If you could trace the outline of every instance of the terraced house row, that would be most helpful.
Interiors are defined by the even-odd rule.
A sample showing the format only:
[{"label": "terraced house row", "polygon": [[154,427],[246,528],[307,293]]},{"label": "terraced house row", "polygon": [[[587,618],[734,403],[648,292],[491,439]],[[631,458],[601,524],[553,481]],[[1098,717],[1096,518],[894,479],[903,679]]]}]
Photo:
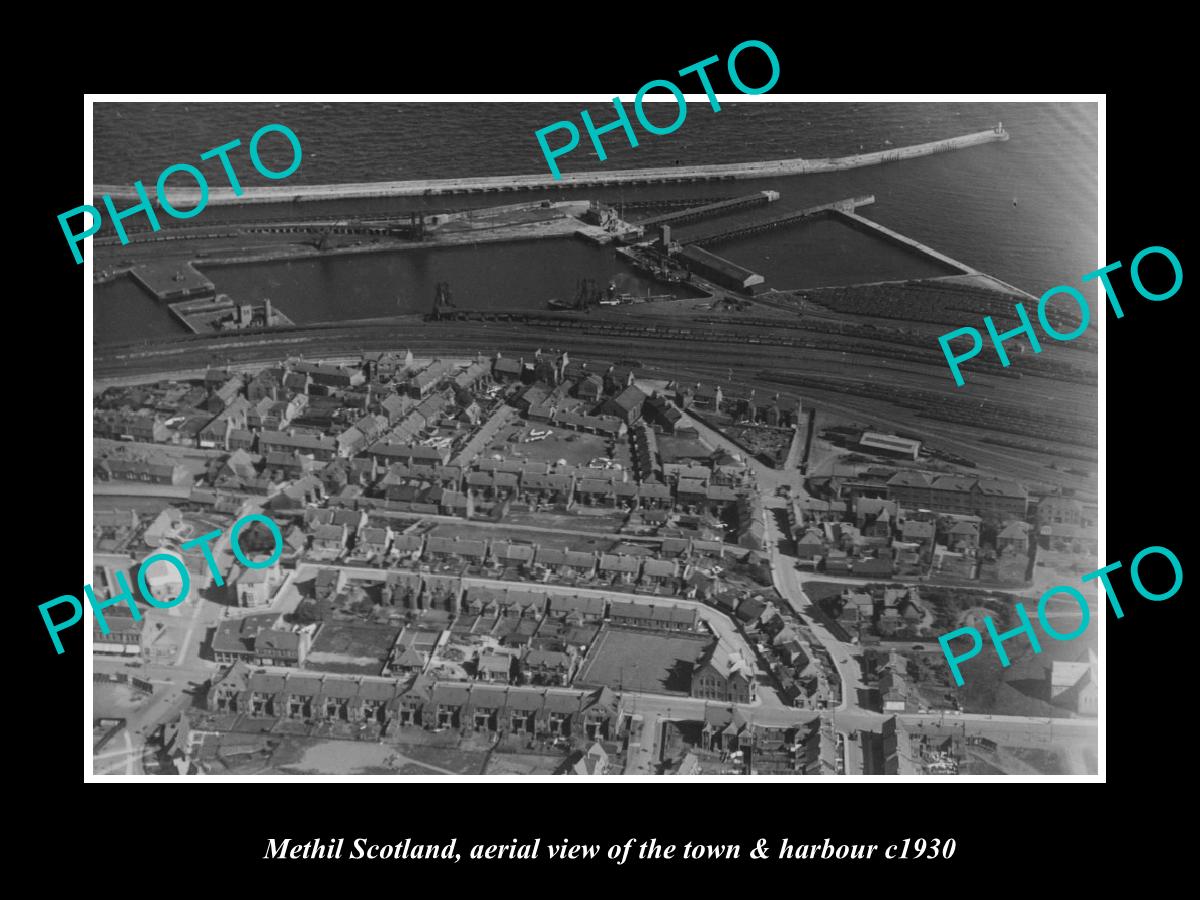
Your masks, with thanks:
[{"label": "terraced house row", "polygon": [[[616,624],[665,630],[696,630],[699,619],[695,606],[668,602],[651,602],[650,598],[622,600],[593,595],[579,595],[518,583],[475,583],[465,589],[461,578],[429,573],[389,571],[384,582],[384,602],[390,605],[401,605],[411,610],[438,609],[455,613],[525,617],[540,617],[546,615],[573,623],[598,623],[609,618]],[[332,598],[345,588],[348,580],[344,569],[325,568],[318,571],[315,592],[317,601]],[[646,564],[665,561],[646,560]]]},{"label": "terraced house row", "polygon": [[688,542],[664,542],[662,560],[647,556],[543,547],[538,543],[521,543],[505,540],[476,540],[393,532],[389,526],[365,526],[365,513],[337,509],[338,521],[322,522],[330,510],[309,510],[311,550],[325,552],[326,558],[338,557],[352,550],[350,556],[368,560],[378,560],[412,568],[420,566],[441,570],[473,567],[498,574],[509,568],[533,577],[589,579],[604,583],[653,588],[673,587],[678,579],[686,577],[690,561],[709,560],[718,562],[728,556],[748,553],[745,548],[729,547],[717,541],[694,541],[695,548],[688,557],[678,558],[667,550],[667,544]]},{"label": "terraced house row", "polygon": [[[364,457],[333,459],[334,445],[327,446],[325,467],[315,467],[299,449],[267,451],[267,470],[292,479],[307,478],[322,496],[336,496],[348,483],[362,489],[353,503],[359,507],[470,515],[477,502],[551,505],[567,509],[576,506],[600,507],[618,510],[673,510],[683,514],[722,515],[747,493],[727,471],[717,471],[701,466],[660,466],[655,452],[645,442],[634,442],[640,481],[630,480],[626,472],[511,460],[479,460],[474,469],[465,471],[461,466],[444,464],[445,451],[428,448],[403,449],[400,445],[375,446]],[[248,492],[273,495],[276,479],[267,479],[260,490],[240,482]],[[286,440],[306,444],[325,440],[298,434]],[[267,502],[286,509],[286,496]],[[218,479],[217,487],[238,487]],[[437,459],[421,458],[427,450]]]},{"label": "terraced house row", "polygon": [[382,726],[418,726],[429,730],[444,729],[587,740],[606,740],[615,737],[620,720],[619,701],[607,687],[592,691],[435,682],[420,677],[410,682],[384,678],[298,672],[284,669],[252,668],[238,662],[209,687],[208,708],[212,713],[241,715],[255,720],[271,719],[309,722],[336,721]]}]

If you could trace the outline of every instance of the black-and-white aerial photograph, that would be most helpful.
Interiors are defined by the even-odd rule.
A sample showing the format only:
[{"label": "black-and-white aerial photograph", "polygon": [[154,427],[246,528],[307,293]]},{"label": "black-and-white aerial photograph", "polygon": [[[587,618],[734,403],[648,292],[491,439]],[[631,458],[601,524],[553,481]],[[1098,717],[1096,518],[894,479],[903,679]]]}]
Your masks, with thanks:
[{"label": "black-and-white aerial photograph", "polygon": [[[749,776],[1020,779],[1098,775],[1100,544],[1097,258],[1102,124],[1096,100],[875,98],[764,93],[748,73],[742,85],[714,63],[708,95],[694,72],[614,102],[521,99],[96,99],[91,106],[91,199],[61,217],[64,258],[90,276],[92,580],[87,591],[45,605],[46,644],[90,632],[92,776],[470,778]],[[1173,255],[1154,252],[1137,262],[1147,291],[1169,290]],[[1122,303],[1143,303],[1125,281]]]}]

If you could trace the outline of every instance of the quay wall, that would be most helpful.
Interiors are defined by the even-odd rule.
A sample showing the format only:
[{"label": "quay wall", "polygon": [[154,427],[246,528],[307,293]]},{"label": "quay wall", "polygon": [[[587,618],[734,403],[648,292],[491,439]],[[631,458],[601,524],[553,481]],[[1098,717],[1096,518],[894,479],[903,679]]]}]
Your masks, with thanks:
[{"label": "quay wall", "polygon": [[852,208],[834,208],[830,212],[852,227],[870,233],[915,252],[945,266],[949,267],[959,274],[974,275],[982,274],[976,270],[933,249],[915,240],[877,223],[859,216]]},{"label": "quay wall", "polygon": [[752,222],[719,232],[703,233],[678,241],[682,244],[694,244],[703,246],[729,240],[796,223],[804,219],[827,213],[846,213],[853,214],[858,207],[872,204],[876,201],[874,195],[865,195],[826,203],[767,219]]}]

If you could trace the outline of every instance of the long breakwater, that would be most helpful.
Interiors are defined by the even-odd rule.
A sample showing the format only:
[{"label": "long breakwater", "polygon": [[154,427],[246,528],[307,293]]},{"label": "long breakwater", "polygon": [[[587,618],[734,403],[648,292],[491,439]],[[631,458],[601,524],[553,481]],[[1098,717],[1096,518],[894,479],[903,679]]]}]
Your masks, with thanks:
[{"label": "long breakwater", "polygon": [[[280,203],[292,201],[433,196],[535,190],[740,180],[834,172],[925,156],[1009,139],[1008,132],[998,128],[926,143],[834,158],[801,158],[753,162],[564,173],[559,181],[547,174],[315,185],[245,187],[241,196],[236,196],[230,188],[209,188],[208,204]],[[137,200],[137,192],[130,186],[96,185],[94,195],[108,194],[115,200]],[[197,205],[200,199],[199,191],[171,188],[172,203],[177,206]]]}]

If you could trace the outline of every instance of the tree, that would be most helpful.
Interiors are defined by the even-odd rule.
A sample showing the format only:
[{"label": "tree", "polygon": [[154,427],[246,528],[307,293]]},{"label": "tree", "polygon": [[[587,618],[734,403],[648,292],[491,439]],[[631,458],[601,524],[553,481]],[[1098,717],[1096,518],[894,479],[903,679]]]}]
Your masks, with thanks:
[{"label": "tree", "polygon": [[272,554],[276,546],[274,535],[262,522],[255,521],[241,530],[238,536],[238,543],[244,554],[259,553],[268,555]]}]

